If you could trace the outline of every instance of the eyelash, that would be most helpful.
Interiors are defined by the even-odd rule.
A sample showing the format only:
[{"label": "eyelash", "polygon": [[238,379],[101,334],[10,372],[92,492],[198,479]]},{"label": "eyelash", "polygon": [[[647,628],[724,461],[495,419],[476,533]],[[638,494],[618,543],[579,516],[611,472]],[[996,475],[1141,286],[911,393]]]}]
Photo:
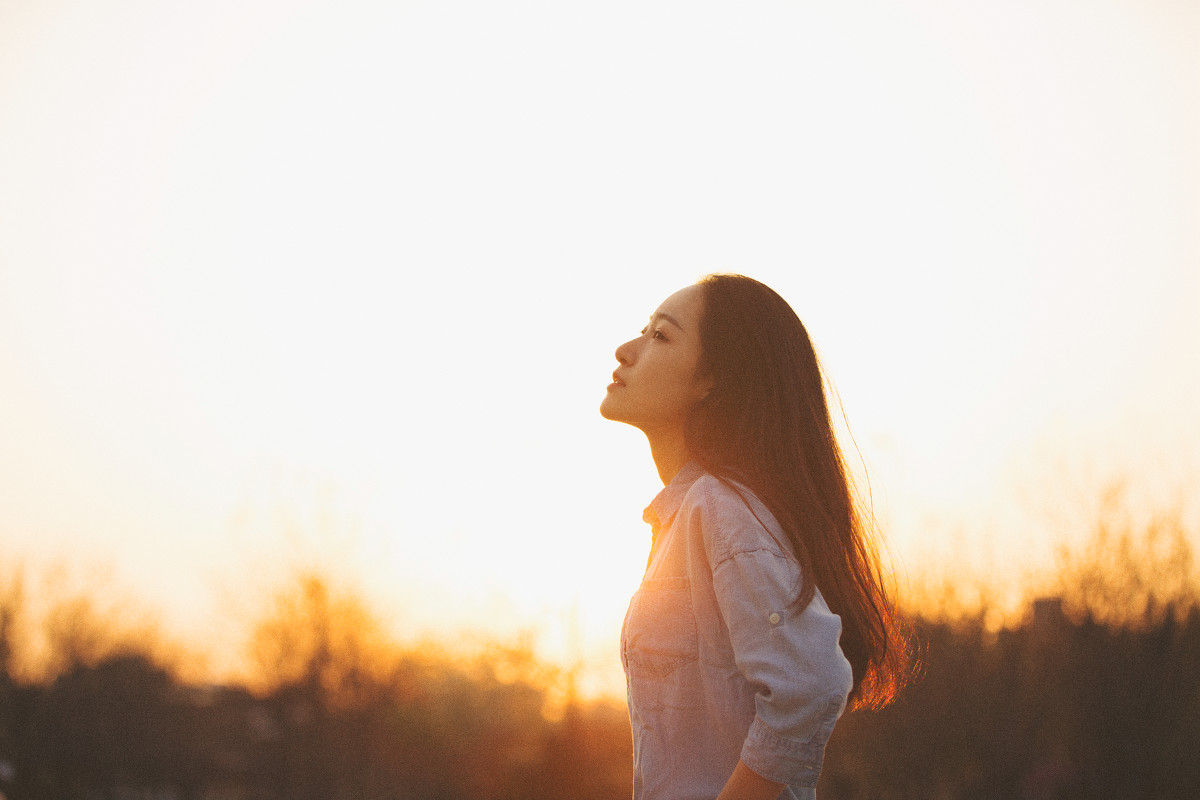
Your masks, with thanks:
[{"label": "eyelash", "polygon": [[[653,338],[662,341],[667,341],[667,337],[662,333],[661,329],[655,329],[653,332]],[[643,328],[640,335],[645,335],[649,328]]]}]

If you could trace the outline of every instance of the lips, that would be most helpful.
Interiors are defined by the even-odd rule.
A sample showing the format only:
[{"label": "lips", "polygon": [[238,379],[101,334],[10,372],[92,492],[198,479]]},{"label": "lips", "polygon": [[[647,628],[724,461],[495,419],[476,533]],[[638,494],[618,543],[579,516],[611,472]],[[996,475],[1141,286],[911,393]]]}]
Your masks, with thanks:
[{"label": "lips", "polygon": [[619,377],[615,371],[612,375],[613,381],[613,386],[620,387],[624,387],[625,385],[624,381]]}]

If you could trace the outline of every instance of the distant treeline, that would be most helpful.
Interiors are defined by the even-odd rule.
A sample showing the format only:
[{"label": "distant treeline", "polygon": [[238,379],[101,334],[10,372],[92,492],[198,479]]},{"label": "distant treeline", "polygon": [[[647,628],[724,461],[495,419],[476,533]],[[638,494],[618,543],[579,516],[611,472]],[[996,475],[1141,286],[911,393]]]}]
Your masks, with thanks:
[{"label": "distant treeline", "polygon": [[1041,600],[1032,619],[1021,627],[990,634],[980,622],[938,623],[916,620],[915,632],[924,650],[925,673],[894,706],[878,713],[852,713],[841,722],[830,742],[819,794],[821,800],[903,799],[1008,800],[1195,800],[1200,797],[1200,609],[1193,603],[1182,618],[1167,613],[1145,628],[1110,628],[1090,620],[1074,622],[1064,617],[1059,600]]},{"label": "distant treeline", "polygon": [[[185,686],[145,655],[127,653],[73,668],[47,685],[19,685],[0,675],[0,786],[8,800],[83,800],[89,798],[193,798],[265,800],[411,799],[432,800],[623,798],[630,794],[630,739],[624,707],[612,702],[585,703],[571,697],[548,718],[549,689],[517,674],[502,680],[494,671],[415,654],[396,662],[387,680],[361,681],[336,692],[321,681],[317,663],[310,680],[291,683],[258,697],[242,687]],[[819,795],[825,800],[884,798],[1112,798],[1160,800],[1200,798],[1200,611],[1193,607],[1181,621],[1171,614],[1146,629],[1113,629],[1091,622],[1071,622],[1047,601],[1029,624],[992,635],[979,624],[914,622],[914,631],[925,649],[925,672],[897,705],[881,713],[857,712],[842,720],[829,747]]]},{"label": "distant treeline", "polygon": [[[129,640],[105,649],[92,625],[59,621],[54,668],[39,675],[17,669],[21,639],[15,635],[19,593],[0,594],[0,791],[7,800],[102,800],[106,798],[197,800],[615,800],[631,794],[631,749],[627,716],[619,701],[585,701],[572,691],[572,674],[538,663],[527,648],[497,646],[473,658],[389,643],[354,596],[335,592],[321,577],[307,574],[281,594],[256,628],[252,647],[262,680],[248,685],[196,685],[150,646]],[[1186,536],[1101,525],[1088,551],[1062,564],[1061,595],[1031,603],[1024,622],[993,631],[986,610],[913,614],[908,618],[923,670],[897,704],[883,712],[857,712],[843,719],[830,743],[818,793],[822,800],[1031,800],[1052,799],[1193,800],[1200,797],[1200,609]]]}]

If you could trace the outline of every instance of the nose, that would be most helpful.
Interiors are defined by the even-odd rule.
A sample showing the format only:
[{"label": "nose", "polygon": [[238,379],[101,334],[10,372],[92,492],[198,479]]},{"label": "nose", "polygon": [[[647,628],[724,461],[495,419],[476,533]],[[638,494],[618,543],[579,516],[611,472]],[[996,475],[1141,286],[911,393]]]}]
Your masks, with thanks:
[{"label": "nose", "polygon": [[635,346],[638,340],[634,339],[621,344],[616,350],[615,353],[616,360],[623,365],[629,365],[633,360],[635,353]]}]

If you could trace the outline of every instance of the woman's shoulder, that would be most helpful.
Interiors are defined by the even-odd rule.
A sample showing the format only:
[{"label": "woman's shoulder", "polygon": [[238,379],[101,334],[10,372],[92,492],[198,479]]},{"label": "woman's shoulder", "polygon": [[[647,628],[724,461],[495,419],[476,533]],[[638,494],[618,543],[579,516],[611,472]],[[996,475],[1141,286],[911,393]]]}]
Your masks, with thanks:
[{"label": "woman's shoulder", "polygon": [[751,489],[735,480],[704,472],[692,485],[684,497],[683,504],[693,522],[707,539],[720,544],[719,549],[727,552],[766,549],[782,553],[787,550],[781,546],[783,532],[774,515]]},{"label": "woman's shoulder", "polygon": [[753,490],[745,484],[733,478],[717,475],[704,470],[693,482],[684,496],[683,503],[696,508],[706,507],[710,510],[728,510],[740,513],[759,509],[766,510],[764,505]]}]

